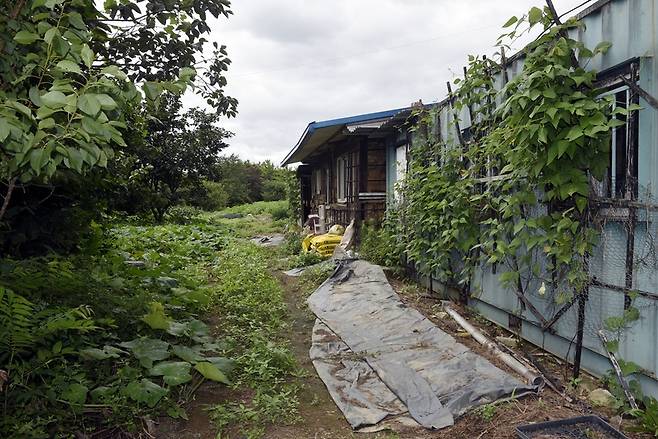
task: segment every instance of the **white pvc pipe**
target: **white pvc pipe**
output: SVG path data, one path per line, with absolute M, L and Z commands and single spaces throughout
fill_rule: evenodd
M 527 380 L 530 385 L 537 386 L 541 386 L 545 383 L 542 376 L 535 373 L 530 370 L 512 356 L 500 350 L 496 344 L 490 340 L 476 328 L 467 321 L 447 304 L 445 302 L 443 307 L 446 312 L 467 332 L 478 342 L 489 349 L 497 357 L 508 366 Z

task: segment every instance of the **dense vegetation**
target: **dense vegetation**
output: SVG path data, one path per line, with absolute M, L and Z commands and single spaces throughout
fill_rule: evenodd
M 208 43 L 209 19 L 231 16 L 228 0 L 176 2 L 150 0 L 93 2 L 77 0 L 19 0 L 0 3 L 0 338 L 0 437 L 17 438 L 70 437 L 93 433 L 107 438 L 151 432 L 155 417 L 187 418 L 185 406 L 206 380 L 237 387 L 251 386 L 256 392 L 255 405 L 266 404 L 270 420 L 294 415 L 294 389 L 286 381 L 295 366 L 285 348 L 277 342 L 283 307 L 280 287 L 268 273 L 266 254 L 242 240 L 246 234 L 280 229 L 289 212 L 286 201 L 263 203 L 223 214 L 244 210 L 245 219 L 227 220 L 219 214 L 201 213 L 262 200 L 285 200 L 292 174 L 267 162 L 255 164 L 222 154 L 232 134 L 219 126 L 220 117 L 236 115 L 238 101 L 224 94 L 225 72 L 230 64 L 225 47 Z M 199 93 L 207 107 L 186 109 L 181 98 L 185 92 Z M 281 416 L 271 403 L 286 394 L 286 409 Z M 221 428 L 224 424 L 217 407 L 214 417 Z M 212 327 L 203 322 L 211 315 L 218 323 Z
M 283 223 L 271 225 L 266 211 L 284 207 L 269 203 L 242 209 L 254 216 L 230 220 L 223 218 L 224 212 L 193 217 L 189 223 L 145 226 L 116 222 L 107 228 L 95 227 L 96 232 L 81 244 L 80 252 L 66 256 L 54 254 L 20 260 L 10 258 L 0 259 L 0 361 L 8 375 L 3 377 L 3 409 L 0 436 L 21 438 L 63 436 L 76 432 L 100 432 L 110 437 L 147 429 L 149 420 L 161 415 L 187 419 L 184 407 L 205 379 L 241 388 L 254 388 L 252 427 L 262 428 L 265 422 L 292 420 L 295 415 L 295 388 L 290 379 L 297 369 L 293 358 L 277 335 L 282 328 L 284 307 L 280 285 L 269 273 L 272 255 L 243 238 Z M 241 417 L 239 403 L 226 403 L 212 407 L 212 417 L 220 430 Z M 209 315 L 217 316 L 212 329 L 202 321 Z

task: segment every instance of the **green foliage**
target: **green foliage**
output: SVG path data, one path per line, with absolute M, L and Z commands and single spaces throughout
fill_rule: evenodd
M 615 409 L 620 412 L 631 410 L 627 398 L 614 370 L 610 370 L 603 376 L 602 380 L 604 384 L 615 397 Z M 627 362 L 621 359 L 618 359 L 622 375 L 627 382 L 630 390 L 636 400 L 641 401 L 644 396 L 639 382 L 632 376 L 640 371 L 640 369 L 638 365 L 632 362 Z
M 88 253 L 63 257 L 55 255 L 22 260 L 0 259 L 0 360 L 11 378 L 4 391 L 8 400 L 0 425 L 0 435 L 4 437 L 15 431 L 29 432 L 24 437 L 44 437 L 76 431 L 94 431 L 111 426 L 129 430 L 139 416 L 166 412 L 173 416 L 185 416 L 178 403 L 188 399 L 204 378 L 228 384 L 233 362 L 225 357 L 225 346 L 210 335 L 209 328 L 195 316 L 207 308 L 214 293 L 208 282 L 207 266 L 213 263 L 219 250 L 226 244 L 228 229 L 218 225 L 178 226 L 169 225 L 153 227 L 118 226 L 108 232 L 99 245 L 87 246 Z M 102 405 L 105 416 L 86 419 L 83 425 L 80 411 L 92 412 Z
M 652 397 L 648 397 L 644 399 L 644 407 L 645 408 L 631 411 L 631 415 L 637 419 L 639 423 L 639 428 L 634 428 L 634 430 L 644 432 L 653 435 L 654 437 L 658 437 L 658 401 Z
M 207 211 L 215 211 L 227 207 L 228 203 L 228 194 L 224 188 L 223 184 L 221 182 L 209 181 L 203 181 L 202 186 L 204 191 L 203 198 L 195 205 Z M 183 196 L 181 198 L 186 199 Z
M 287 208 L 287 200 L 281 200 L 279 201 L 261 201 L 233 206 L 223 210 L 222 213 L 249 215 L 257 216 L 265 214 L 272 215 L 272 212 L 276 210 L 280 211 Z
M 174 92 L 182 90 L 167 85 L 167 81 L 178 78 L 194 81 L 194 91 L 203 98 L 209 106 L 230 117 L 236 115 L 237 100 L 223 94 L 223 88 L 226 84 L 225 73 L 231 61 L 227 57 L 226 47 L 213 42 L 210 49 L 207 44 L 213 20 L 222 17 L 228 18 L 232 13 L 229 2 L 225 0 L 214 0 L 175 2 L 163 2 L 159 0 L 140 0 L 130 1 L 106 0 L 104 4 L 106 16 L 118 22 L 108 20 L 95 29 L 102 32 L 109 23 L 119 23 L 110 27 L 107 40 L 99 39 L 94 47 L 104 61 L 109 60 L 128 67 L 127 73 L 132 80 L 139 82 L 146 80 L 144 91 L 147 97 L 157 96 L 162 89 Z
M 26 182 L 51 178 L 58 170 L 67 169 L 81 174 L 96 166 L 104 167 L 113 154 L 113 148 L 124 144 L 120 129 L 124 127 L 119 107 L 127 102 L 141 99 L 139 93 L 115 65 L 97 65 L 95 53 L 90 49 L 95 37 L 88 23 L 101 17 L 95 8 L 70 1 L 49 2 L 35 1 L 19 2 L 0 18 L 0 49 L 3 53 L 0 69 L 0 83 L 4 84 L 0 89 L 0 137 L 3 159 L 0 168 L 0 177 L 5 181 Z
M 180 201 L 181 197 L 180 193 L 184 186 L 203 187 L 203 179 L 209 179 L 215 175 L 219 152 L 228 146 L 225 142 L 232 134 L 216 125 L 221 114 L 209 113 L 196 108 L 183 111 L 180 95 L 166 93 L 161 96 L 158 106 L 148 105 L 133 110 L 133 123 L 130 124 L 126 138 L 126 146 L 122 160 L 114 166 L 114 172 L 118 175 L 116 207 L 131 213 L 151 212 L 157 222 L 161 222 L 169 208 Z
M 459 87 L 453 96 L 455 113 L 468 108 L 476 121 L 463 145 L 455 145 L 457 138 L 441 139 L 429 134 L 428 126 L 433 123 L 433 113 L 419 110 L 411 161 L 411 170 L 404 183 L 402 213 L 406 226 L 402 232 L 406 256 L 425 274 L 431 274 L 445 282 L 462 285 L 468 285 L 473 268 L 483 263 L 502 265 L 500 280 L 506 285 L 523 293 L 530 278 L 549 282 L 551 271 L 555 276 L 555 284 L 576 292 L 582 290 L 586 281 L 585 264 L 599 234 L 588 221 L 589 176 L 601 177 L 608 163 L 610 129 L 621 124 L 615 118 L 608 98 L 599 98 L 600 91 L 594 87 L 595 73 L 572 63 L 572 54 L 577 53 L 583 59 L 603 53 L 609 45 L 600 45 L 591 51 L 574 39 L 565 37 L 563 32 L 580 24 L 570 21 L 561 26 L 554 26 L 549 11 L 534 8 L 525 17 L 512 19 L 506 24 L 511 30 L 501 37 L 498 44 L 513 40 L 533 26 L 543 27 L 543 34 L 527 47 L 522 70 L 500 90 L 495 90 L 493 74 L 499 67 L 489 59 L 471 56 L 465 78 L 455 81 Z M 549 262 L 544 269 L 537 261 L 541 259 Z M 499 174 L 493 179 L 483 177 Z
M 290 424 L 300 420 L 297 413 L 299 402 L 296 395 L 298 390 L 296 387 L 288 386 L 275 393 L 266 393 L 258 392 L 248 404 L 235 402 L 215 405 L 209 408 L 209 416 L 214 425 L 221 431 L 231 426 L 238 425 L 240 434 L 249 439 L 257 439 L 263 436 L 265 423 L 279 423 Z
M 301 188 L 300 181 L 296 178 L 294 174 L 290 173 L 291 174 L 288 180 L 287 196 L 289 211 L 289 217 L 296 223 L 301 220 L 302 213 L 301 196 Z
M 294 224 L 289 224 L 285 232 L 285 241 L 283 247 L 283 252 L 288 255 L 295 255 L 299 254 L 302 250 L 302 243 L 304 236 L 301 229 L 298 225 Z
M 401 252 L 398 231 L 396 226 L 397 220 L 395 211 L 392 210 L 387 213 L 387 217 L 381 225 L 375 224 L 363 224 L 360 234 L 359 256 L 363 258 L 379 265 L 390 267 L 395 267 L 400 265 L 401 261 Z
M 230 16 L 229 3 L 223 0 L 179 3 L 144 0 L 133 2 L 106 1 L 101 10 L 99 3 L 70 0 L 54 1 L 22 0 L 1 5 L 0 28 L 0 133 L 1 148 L 0 180 L 7 204 L 0 209 L 0 221 L 9 219 L 6 233 L 2 230 L 3 246 L 15 251 L 25 242 L 70 251 L 78 242 L 81 235 L 73 232 L 85 229 L 98 212 L 108 207 L 116 209 L 116 199 L 133 214 L 146 204 L 160 218 L 176 191 L 171 189 L 176 178 L 166 178 L 171 187 L 154 189 L 146 185 L 149 164 L 157 159 L 143 148 L 144 129 L 156 125 L 161 93 L 180 96 L 190 84 L 218 114 L 235 116 L 237 101 L 222 92 L 226 82 L 224 74 L 230 64 L 225 47 L 214 43 L 212 53 L 205 49 L 210 17 Z M 207 134 L 224 131 L 211 125 L 215 117 L 193 109 L 187 114 L 198 135 L 186 140 L 188 150 L 208 140 Z M 110 166 L 114 190 L 108 190 L 101 178 L 105 166 Z M 83 191 L 75 184 L 69 189 L 71 175 L 79 175 Z M 142 152 L 143 166 L 136 165 L 138 152 Z M 76 220 L 78 224 L 64 227 L 70 220 Z M 142 84 L 142 93 L 134 85 Z
M 2 346 L 2 351 L 8 355 L 10 359 L 2 358 L 3 362 L 7 361 L 11 362 L 14 356 L 32 345 L 33 341 L 33 328 L 34 322 L 32 318 L 34 310 L 33 304 L 23 297 L 17 295 L 9 289 L 0 287 L 0 346 Z
M 262 183 L 261 196 L 264 201 L 269 201 L 286 200 L 288 193 L 288 188 L 291 182 L 296 180 L 293 172 L 285 168 L 277 168 L 268 160 L 258 164 L 259 169 L 262 177 Z
M 169 208 L 164 218 L 167 222 L 175 224 L 190 224 L 195 222 L 201 212 L 198 208 L 190 206 L 185 206 L 180 205 Z
M 312 251 L 306 252 L 302 251 L 290 258 L 288 264 L 289 268 L 305 267 L 314 265 L 319 263 L 325 260 L 318 252 Z
M 283 203 L 282 203 L 275 206 L 270 210 L 270 214 L 273 220 L 276 221 L 284 220 L 284 219 L 288 218 L 289 212 L 289 210 L 287 206 Z
M 496 406 L 493 404 L 485 404 L 477 409 L 477 412 L 480 417 L 484 420 L 488 422 L 492 420 L 494 418 L 496 411 Z

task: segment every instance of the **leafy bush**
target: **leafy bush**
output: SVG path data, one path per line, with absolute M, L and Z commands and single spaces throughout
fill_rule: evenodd
M 302 242 L 304 238 L 304 235 L 299 227 L 299 226 L 289 224 L 287 229 L 284 235 L 285 237 L 285 241 L 283 246 L 283 250 L 285 254 L 290 255 L 295 255 L 299 254 L 302 250 Z
M 205 181 L 202 183 L 206 193 L 205 200 L 199 205 L 203 210 L 214 211 L 222 209 L 226 207 L 228 202 L 228 195 L 222 183 L 213 181 Z
M 289 268 L 305 267 L 317 264 L 325 259 L 318 253 L 314 251 L 308 252 L 301 252 L 298 254 L 293 256 L 289 261 Z
M 123 226 L 114 228 L 99 242 L 85 246 L 87 253 L 63 257 L 58 255 L 20 260 L 0 259 L 0 363 L 9 374 L 9 380 L 3 391 L 7 400 L 0 422 L 0 437 L 59 437 L 74 431 L 83 433 L 111 427 L 118 436 L 125 429 L 131 430 L 138 417 L 151 413 L 180 417 L 186 414 L 177 402 L 187 400 L 193 393 L 183 385 L 193 379 L 197 382 L 206 379 L 227 383 L 232 362 L 225 357 L 225 347 L 209 334 L 209 328 L 195 316 L 208 307 L 213 291 L 208 285 L 205 265 L 211 263 L 226 243 L 227 230 L 219 226 Z
M 273 220 L 275 221 L 282 220 L 287 218 L 289 214 L 289 211 L 286 205 L 277 204 L 271 209 L 270 210 L 270 216 L 271 214 Z
M 282 200 L 286 198 L 287 192 L 287 184 L 285 181 L 277 180 L 267 180 L 263 182 L 262 195 L 264 201 L 271 201 Z
M 652 397 L 646 397 L 644 400 L 644 408 L 631 411 L 631 413 L 638 421 L 640 425 L 636 428 L 634 430 L 648 433 L 658 438 L 658 401 Z
M 197 219 L 201 212 L 198 208 L 190 206 L 178 205 L 180 206 L 174 206 L 170 208 L 165 216 L 165 220 L 170 223 L 183 225 L 193 223 Z
M 367 224 L 363 224 L 360 234 L 360 240 L 359 253 L 362 258 L 379 265 L 392 267 L 401 265 L 401 252 L 399 248 L 398 237 L 396 232 L 392 223 L 393 219 L 388 219 L 383 225 Z

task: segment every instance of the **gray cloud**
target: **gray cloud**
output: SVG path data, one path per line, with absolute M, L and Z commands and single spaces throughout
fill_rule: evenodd
M 492 53 L 492 47 L 501 30 L 502 25 L 511 15 L 521 15 L 534 5 L 542 7 L 544 3 L 538 0 L 512 0 L 501 2 L 486 0 L 334 0 L 330 2 L 314 0 L 240 0 L 233 3 L 234 17 L 214 23 L 210 39 L 227 45 L 232 63 L 229 74 L 227 92 L 239 100 L 239 116 L 226 120 L 224 126 L 236 134 L 226 152 L 254 161 L 269 159 L 278 163 L 295 144 L 308 122 L 406 106 L 421 97 L 425 103 L 440 100 L 446 95 L 445 83 L 459 73 L 469 54 Z M 556 0 L 557 11 L 565 11 L 578 4 L 579 0 Z M 187 105 L 201 105 L 198 98 L 189 95 L 186 100 Z

